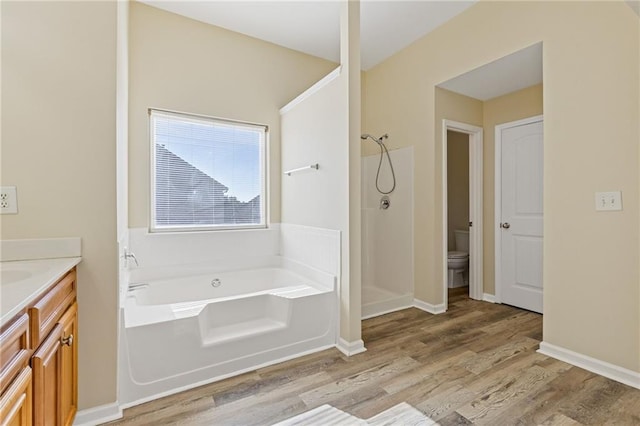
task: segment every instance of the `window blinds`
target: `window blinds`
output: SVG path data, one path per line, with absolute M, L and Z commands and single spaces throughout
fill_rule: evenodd
M 265 226 L 265 159 L 266 127 L 264 126 L 182 114 L 151 110 L 150 119 L 152 146 L 152 228 L 157 230 L 181 228 L 186 229 L 243 227 Z

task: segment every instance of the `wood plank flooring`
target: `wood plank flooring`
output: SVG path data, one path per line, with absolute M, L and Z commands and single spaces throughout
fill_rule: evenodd
M 348 358 L 334 348 L 167 397 L 125 410 L 123 419 L 108 424 L 115 425 L 270 425 L 326 403 L 360 418 L 368 418 L 405 401 L 442 425 L 640 425 L 640 391 L 535 352 L 542 337 L 542 319 L 540 315 L 508 306 L 469 300 L 466 287 L 449 292 L 449 309 L 446 314 L 432 315 L 413 308 L 363 321 L 363 339 L 368 351 Z

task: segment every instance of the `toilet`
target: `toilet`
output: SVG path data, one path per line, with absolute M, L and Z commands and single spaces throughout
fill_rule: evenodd
M 448 251 L 448 287 L 451 288 L 466 286 L 468 285 L 468 272 L 469 250 L 469 230 L 454 230 L 455 242 L 455 251 Z

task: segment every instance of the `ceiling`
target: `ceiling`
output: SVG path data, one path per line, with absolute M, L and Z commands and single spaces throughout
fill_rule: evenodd
M 538 43 L 518 51 L 456 77 L 438 85 L 439 87 L 480 100 L 484 101 L 535 85 L 543 82 L 542 51 L 542 43 Z
M 332 0 L 314 1 L 291 0 L 287 1 L 272 1 L 268 0 L 250 1 L 239 0 L 193 1 L 141 0 L 146 4 L 194 19 L 267 41 L 315 56 L 336 62 L 340 62 L 340 2 Z M 361 69 L 368 70 L 465 10 L 477 1 L 447 1 L 361 0 Z

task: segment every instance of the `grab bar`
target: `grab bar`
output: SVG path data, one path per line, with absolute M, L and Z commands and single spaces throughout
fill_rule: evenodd
M 310 169 L 314 169 L 318 170 L 319 168 L 319 164 L 317 163 L 294 169 L 289 170 L 284 172 L 285 175 L 291 176 L 292 173 L 300 172 L 301 171 Z
M 147 283 L 134 283 L 128 285 L 128 291 L 133 291 L 149 287 L 149 284 Z

